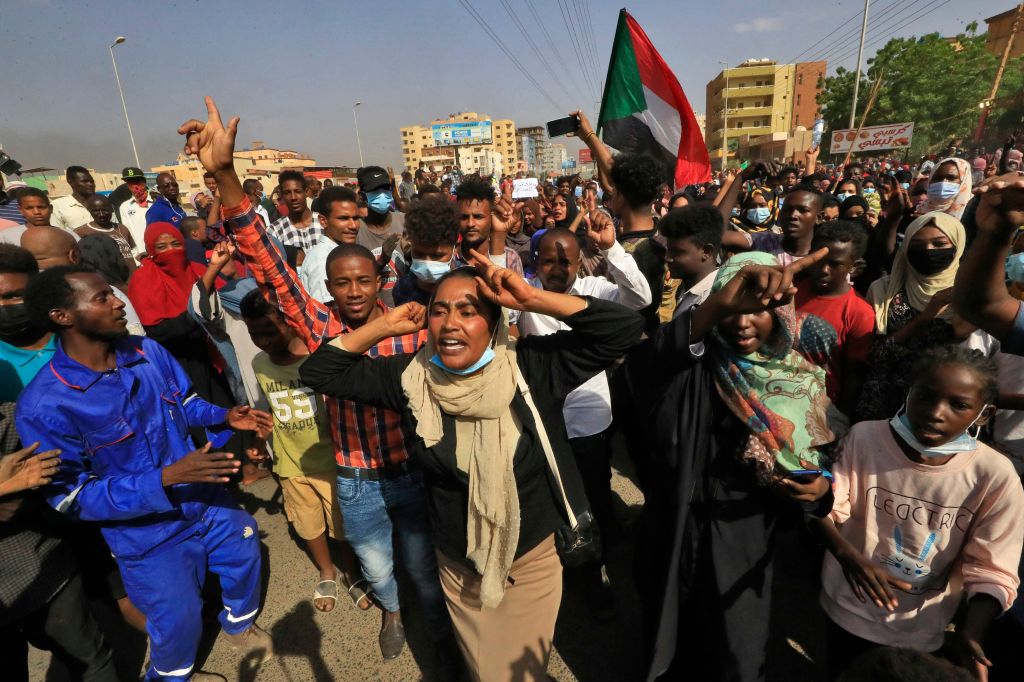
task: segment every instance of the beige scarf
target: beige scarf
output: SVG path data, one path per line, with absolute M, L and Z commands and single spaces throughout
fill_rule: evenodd
M 435 341 L 431 338 L 419 351 L 402 376 L 402 387 L 417 425 L 416 431 L 428 447 L 436 446 L 443 434 L 441 412 L 454 416 L 456 423 L 456 456 L 458 468 L 468 474 L 467 557 L 482 576 L 481 599 L 484 606 L 492 608 L 500 604 L 518 543 L 520 528 L 520 508 L 512 461 L 521 434 L 520 424 L 513 414 L 510 404 L 516 393 L 516 362 L 515 341 L 509 337 L 504 313 L 496 331 L 495 358 L 477 375 L 465 376 L 449 374 L 429 361 L 435 353 Z

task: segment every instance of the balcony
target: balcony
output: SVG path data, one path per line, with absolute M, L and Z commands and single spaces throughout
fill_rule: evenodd
M 774 86 L 770 84 L 765 86 L 759 86 L 737 87 L 730 85 L 730 87 L 724 90 L 727 98 L 731 99 L 744 97 L 763 96 L 770 96 L 774 94 Z
M 739 118 L 755 116 L 758 117 L 770 117 L 772 114 L 772 106 L 766 106 L 764 107 L 730 108 L 727 113 L 730 118 Z

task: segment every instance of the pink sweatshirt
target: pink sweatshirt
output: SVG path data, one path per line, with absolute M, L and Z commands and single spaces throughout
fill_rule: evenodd
M 823 570 L 822 607 L 835 623 L 852 634 L 873 642 L 931 652 L 942 646 L 944 632 L 962 599 L 981 592 L 993 596 L 1006 610 L 1013 602 L 1019 582 L 1017 571 L 1024 540 L 1024 490 L 1008 458 L 981 443 L 975 452 L 961 453 L 941 467 L 911 462 L 898 445 L 886 420 L 859 423 L 852 428 L 841 445 L 840 461 L 835 464 L 835 502 L 831 517 L 846 540 L 865 556 L 913 586 L 910 592 L 895 591 L 899 605 L 893 614 L 871 602 L 861 603 L 847 583 L 839 563 L 827 552 Z

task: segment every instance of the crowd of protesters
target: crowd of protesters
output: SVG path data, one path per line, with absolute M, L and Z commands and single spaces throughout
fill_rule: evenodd
M 308 553 L 311 603 L 321 613 L 341 606 L 380 612 L 380 656 L 393 660 L 405 647 L 404 595 L 415 594 L 431 641 L 432 671 L 440 680 L 544 680 L 565 580 L 580 582 L 596 620 L 616 617 L 605 539 L 621 531 L 611 492 L 613 440 L 628 454 L 645 503 L 632 531 L 644 648 L 637 679 L 756 681 L 768 674 L 768 638 L 788 617 L 772 598 L 779 534 L 792 533 L 802 557 L 815 564 L 826 633 L 821 675 L 828 680 L 1020 679 L 1024 603 L 1017 599 L 1024 528 L 1024 305 L 1024 175 L 1014 138 L 994 154 L 958 150 L 910 164 L 889 157 L 823 165 L 812 148 L 796 166 L 758 160 L 686 188 L 665 184 L 670 172 L 651 157 L 610 154 L 580 112 L 580 139 L 590 147 L 598 173 L 540 182 L 536 196 L 513 198 L 513 179 L 425 168 L 398 176 L 378 165 L 362 167 L 353 186 L 283 170 L 269 197 L 258 180 L 238 178 L 232 162 L 238 119 L 225 122 L 208 97 L 208 119 L 187 121 L 178 131 L 205 169 L 204 189 L 183 205 L 174 175 L 162 172 L 151 189 L 141 168 L 125 168 L 122 187 L 106 198 L 83 166 L 66 169 L 71 194 L 51 201 L 45 192 L 10 177 L 0 199 L 0 644 L 9 679 L 27 679 L 27 643 L 48 650 L 76 679 L 115 680 L 111 642 L 89 608 L 90 591 L 99 588 L 149 641 L 146 680 L 222 680 L 197 662 L 208 573 L 216 577 L 222 634 L 257 665 L 275 655 L 272 637 L 258 625 L 264 574 L 257 523 L 237 502 L 233 487 L 275 477 L 290 525 Z

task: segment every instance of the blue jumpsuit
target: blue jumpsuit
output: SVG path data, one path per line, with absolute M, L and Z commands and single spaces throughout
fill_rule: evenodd
M 51 363 L 43 367 L 19 398 L 16 415 L 17 430 L 24 443 L 40 442 L 40 450 L 61 449 L 61 469 L 46 491 L 51 506 L 73 518 L 98 523 L 118 563 L 128 597 L 146 616 L 152 658 L 146 680 L 185 680 L 191 675 L 201 632 L 202 585 L 207 569 L 220 577 L 224 606 L 219 618 L 225 632 L 236 635 L 251 626 L 259 609 L 261 557 L 256 523 L 220 484 L 162 485 L 162 470 L 195 449 L 188 427 L 206 427 L 214 448 L 223 445 L 231 431 L 222 425 L 228 410 L 206 403 L 195 394 L 183 369 L 160 344 L 147 338 L 130 336 L 116 341 L 116 370 L 96 372 L 68 357 L 59 344 Z

